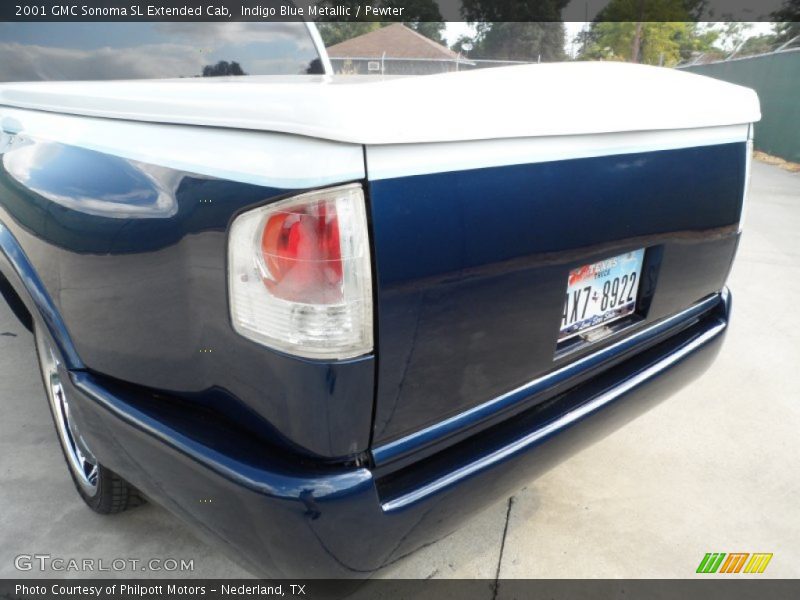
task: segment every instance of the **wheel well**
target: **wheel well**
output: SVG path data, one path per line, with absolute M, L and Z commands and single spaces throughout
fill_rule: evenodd
M 33 324 L 32 315 L 25 304 L 11 284 L 1 272 L 0 274 L 0 293 L 22 325 L 29 331 L 33 331 Z

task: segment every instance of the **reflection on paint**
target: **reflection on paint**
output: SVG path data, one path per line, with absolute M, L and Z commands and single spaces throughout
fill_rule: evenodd
M 179 211 L 174 192 L 184 175 L 179 172 L 163 167 L 45 141 L 33 141 L 27 140 L 3 155 L 2 164 L 8 174 L 22 185 L 49 200 L 67 208 L 87 214 L 111 218 L 169 218 Z

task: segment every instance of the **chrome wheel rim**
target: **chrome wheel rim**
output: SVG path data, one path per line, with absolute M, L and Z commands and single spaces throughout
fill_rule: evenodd
M 42 367 L 44 382 L 49 401 L 55 418 L 57 432 L 65 452 L 70 467 L 75 475 L 80 486 L 90 495 L 94 495 L 97 489 L 98 476 L 99 472 L 97 461 L 80 433 L 77 422 L 71 415 L 69 401 L 59 373 L 59 362 L 52 348 L 42 340 L 43 336 L 37 333 L 36 338 L 37 347 Z

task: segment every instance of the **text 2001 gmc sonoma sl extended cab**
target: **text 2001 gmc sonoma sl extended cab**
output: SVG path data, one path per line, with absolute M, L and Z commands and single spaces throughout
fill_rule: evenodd
M 403 78 L 334 76 L 315 29 L 304 24 L 35 24 L 15 24 L 0 47 L 0 258 L 5 294 L 32 326 L 58 436 L 80 496 L 99 513 L 122 510 L 144 497 L 163 505 L 263 575 L 361 576 L 450 531 L 469 514 L 515 490 L 563 457 L 646 409 L 708 365 L 724 336 L 732 303 L 725 285 L 739 240 L 748 171 L 750 128 L 760 117 L 757 97 L 751 90 L 675 70 L 614 63 L 542 64 Z

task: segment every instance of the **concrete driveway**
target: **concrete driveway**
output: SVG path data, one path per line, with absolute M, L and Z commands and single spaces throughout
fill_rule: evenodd
M 745 234 L 730 283 L 734 296 L 733 320 L 726 344 L 713 368 L 693 385 L 624 428 L 471 520 L 459 532 L 388 567 L 383 574 L 388 577 L 574 578 L 677 578 L 692 577 L 705 552 L 770 552 L 775 554 L 763 577 L 796 577 L 800 575 L 800 316 L 800 175 L 756 162 L 754 166 Z M 139 558 L 194 559 L 194 577 L 245 577 L 249 574 L 204 542 L 168 513 L 152 504 L 114 517 L 99 517 L 85 508 L 74 491 L 55 438 L 35 360 L 32 338 L 0 301 L 0 577 L 41 576 L 38 572 L 19 573 L 14 566 L 14 556 L 35 553 L 67 558 Z M 116 576 L 164 576 L 170 574 L 123 571 Z

